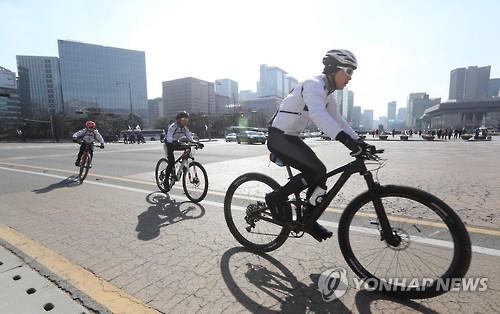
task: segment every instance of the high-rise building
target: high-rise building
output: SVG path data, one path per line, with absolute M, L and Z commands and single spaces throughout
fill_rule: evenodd
M 361 121 L 361 107 L 359 106 L 353 106 L 352 113 L 352 119 L 351 124 L 352 128 L 357 129 L 361 128 L 360 127 Z
M 63 40 L 58 40 L 63 99 L 66 111 L 71 114 L 76 110 L 84 108 L 99 108 L 105 111 L 120 114 L 135 114 L 145 119 L 148 119 L 147 89 L 145 55 L 144 51 L 138 51 Z
M 283 98 L 276 96 L 269 96 L 267 97 L 260 97 L 252 99 L 247 99 L 241 106 L 241 110 L 247 117 L 250 126 L 261 127 L 267 127 L 267 123 L 272 117 L 275 113 L 279 106 Z
M 450 73 L 450 78 L 449 99 L 452 100 L 456 100 L 458 101 L 463 100 L 465 87 L 465 82 L 466 68 L 456 68 L 458 69 L 453 69 Z
M 148 123 L 150 127 L 154 126 L 154 125 L 160 118 L 164 117 L 163 112 L 163 103 L 162 98 L 158 97 L 159 98 L 149 99 L 148 102 Z
M 284 89 L 285 95 L 284 97 L 294 89 L 298 84 L 298 80 L 289 75 L 286 75 L 285 78 L 285 85 Z
M 219 79 L 215 81 L 215 90 L 216 94 L 217 94 L 228 97 L 232 100 L 233 103 L 238 103 L 239 99 L 239 95 L 238 82 L 235 81 L 227 78 L 225 79 Z
M 441 102 L 441 98 L 429 98 L 429 95 L 426 93 L 411 93 L 408 98 L 407 113 L 407 119 L 406 123 L 408 127 L 413 128 L 420 128 L 422 127 L 420 119 L 424 113 L 424 111 L 428 108 L 438 104 Z
M 487 98 L 488 93 L 488 89 L 490 77 L 491 66 L 478 67 L 476 66 L 469 66 L 467 69 L 465 79 L 464 100 L 483 100 Z
M 373 129 L 373 125 L 374 119 L 373 120 L 374 112 L 373 110 L 364 110 L 362 116 L 360 128 L 364 129 L 365 130 L 369 130 Z
M 26 117 L 38 117 L 50 114 L 64 112 L 59 62 L 60 60 L 56 57 L 30 56 L 16 55 L 19 79 L 19 91 L 23 115 Z
M 349 122 L 353 122 L 354 120 L 353 116 L 354 98 L 354 94 L 352 91 L 348 91 L 347 96 L 347 121 Z
M 495 79 L 490 79 L 489 84 L 488 93 L 488 97 L 500 97 L 500 78 L 493 78 Z
M 407 108 L 399 108 L 398 111 L 397 118 L 397 122 L 400 123 L 404 123 L 406 121 L 407 113 Z
M 382 125 L 384 130 L 388 130 L 388 120 L 386 116 L 383 116 L 379 117 L 378 122 L 378 126 L 377 126 L 378 128 L 381 124 Z
M 235 111 L 237 107 L 233 101 L 233 98 L 223 95 L 216 93 L 215 96 L 215 110 L 216 114 L 221 114 L 235 112 Z
M 334 96 L 338 105 L 340 114 L 344 117 L 344 119 L 348 120 L 349 106 L 349 91 L 347 87 L 345 87 L 341 90 L 337 90 L 334 92 Z M 352 98 L 352 102 L 354 102 L 354 98 Z
M 173 118 L 177 112 L 184 110 L 190 113 L 205 114 L 213 115 L 216 114 L 214 83 L 190 77 L 163 82 L 163 93 L 164 109 L 165 117 Z
M 258 94 L 260 97 L 273 96 L 277 96 L 282 98 L 286 97 L 291 89 L 297 85 L 297 80 L 289 76 L 287 76 L 287 72 L 280 68 L 275 66 L 269 66 L 261 63 L 260 68 L 260 79 L 258 85 Z
M 10 133 L 18 127 L 19 127 L 21 120 L 21 109 L 15 73 L 7 69 L 0 66 L 0 134 Z
M 397 107 L 397 103 L 396 101 L 392 101 L 388 103 L 387 109 L 387 113 L 388 127 L 392 127 L 392 126 L 396 121 L 397 115 L 396 117 Z

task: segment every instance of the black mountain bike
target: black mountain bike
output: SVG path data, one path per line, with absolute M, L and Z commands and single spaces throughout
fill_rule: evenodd
M 205 168 L 198 162 L 194 161 L 194 152 L 192 148 L 199 149 L 199 144 L 185 144 L 186 147 L 183 153 L 176 161 L 171 173 L 167 176 L 166 170 L 168 165 L 168 158 L 161 158 L 157 163 L 155 170 L 155 177 L 158 188 L 164 193 L 170 192 L 176 181 L 180 181 L 182 176 L 183 189 L 186 196 L 193 202 L 197 203 L 202 201 L 205 197 L 208 191 L 208 177 Z
M 385 163 L 378 155 L 384 150 L 374 150 L 358 157 L 350 163 L 328 173 L 327 178 L 340 174 L 339 179 L 328 192 L 318 206 L 312 209 L 303 193 L 297 193 L 288 203 L 286 209 L 287 216 L 282 222 L 273 219 L 264 199 L 266 194 L 281 187 L 274 179 L 260 173 L 249 173 L 242 175 L 233 181 L 226 194 L 224 204 L 224 214 L 229 229 L 238 242 L 254 252 L 268 252 L 278 249 L 290 237 L 299 239 L 326 210 L 331 214 L 340 216 L 339 223 L 325 222 L 327 226 L 338 228 L 338 239 L 342 254 L 353 272 L 372 287 L 377 286 L 378 291 L 404 298 L 430 298 L 444 293 L 453 287 L 445 288 L 441 282 L 455 278 L 463 278 L 469 268 L 471 257 L 471 246 L 469 236 L 463 223 L 456 213 L 444 202 L 431 194 L 412 187 L 392 185 L 381 185 L 373 178 L 372 171 L 378 171 Z M 369 189 L 353 199 L 344 210 L 335 209 L 328 206 L 350 177 L 356 173 L 363 175 Z M 415 285 L 414 278 L 421 279 L 426 278 L 425 284 Z M 290 167 L 286 166 L 289 177 L 293 176 Z M 375 164 L 375 169 L 368 170 L 366 166 Z
M 84 145 L 84 150 L 80 158 L 79 165 L 79 171 L 78 178 L 81 184 L 83 182 L 87 176 L 92 162 L 92 156 L 89 151 L 94 149 L 94 143 L 88 143 Z M 76 143 L 82 144 L 81 143 L 81 142 L 76 141 Z M 98 146 L 101 148 L 103 147 Z

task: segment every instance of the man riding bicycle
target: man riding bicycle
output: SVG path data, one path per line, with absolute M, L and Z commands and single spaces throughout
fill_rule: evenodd
M 192 135 L 187 126 L 189 122 L 189 114 L 185 111 L 179 111 L 176 116 L 176 122 L 172 123 L 165 131 L 164 149 L 168 159 L 168 165 L 166 171 L 165 183 L 164 185 L 167 190 L 170 186 L 168 181 L 173 168 L 175 163 L 174 151 L 183 151 L 186 149 L 185 142 L 186 138 L 188 142 L 197 143 L 200 148 L 202 148 L 205 146 L 201 143 L 194 141 Z
M 74 142 L 80 143 L 80 149 L 77 158 L 75 162 L 75 166 L 80 166 L 80 159 L 85 149 L 88 148 L 92 160 L 93 154 L 93 149 L 92 145 L 96 140 L 100 142 L 100 149 L 104 148 L 104 140 L 97 129 L 95 128 L 96 126 L 95 122 L 90 120 L 85 123 L 86 128 L 83 129 L 74 133 L 72 137 Z
M 299 134 L 303 132 L 308 122 L 312 122 L 331 138 L 339 141 L 352 151 L 351 155 L 355 156 L 365 153 L 370 146 L 363 141 L 359 137 L 340 114 L 337 102 L 332 94 L 336 90 L 342 90 L 351 79 L 353 72 L 357 67 L 357 60 L 353 53 L 347 50 L 329 50 L 323 58 L 324 71 L 322 75 L 313 77 L 298 84 L 282 102 L 272 121 L 272 125 L 269 127 L 268 148 L 274 158 L 279 158 L 286 164 L 302 172 L 291 178 L 286 185 L 266 195 L 265 199 L 274 219 L 282 221 L 286 219 L 286 212 L 291 210 L 287 201 L 289 195 L 308 189 L 307 195 L 310 205 L 306 215 L 311 213 L 313 208 L 320 203 L 326 192 L 326 168 L 310 147 L 300 139 Z M 332 233 L 316 222 L 308 231 L 316 240 L 321 241 L 331 237 Z

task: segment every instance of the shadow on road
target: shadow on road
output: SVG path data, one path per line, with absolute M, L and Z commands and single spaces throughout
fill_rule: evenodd
M 161 192 L 154 192 L 147 195 L 146 200 L 149 204 L 153 204 L 147 210 L 138 216 L 138 222 L 135 230 L 138 232 L 137 238 L 144 241 L 151 240 L 159 236 L 161 228 L 170 225 L 180 222 L 184 220 L 195 219 L 202 218 L 205 214 L 205 209 L 202 205 L 190 202 L 177 202 Z
M 401 304 L 408 308 L 420 313 L 425 313 L 434 314 L 439 313 L 421 304 L 416 302 L 412 300 L 400 299 L 388 296 L 378 292 L 365 290 L 361 290 L 356 293 L 355 299 L 356 307 L 360 313 L 370 313 L 377 312 L 376 310 L 374 311 L 371 310 L 371 303 L 379 301 L 388 301 Z
M 60 181 L 61 182 L 54 183 L 46 187 L 38 189 L 31 191 L 37 194 L 46 193 L 50 192 L 56 189 L 72 187 L 78 186 L 82 183 L 78 180 L 78 176 L 74 175 L 76 176 L 71 176 Z
M 329 303 L 323 301 L 321 296 L 317 289 L 316 284 L 320 274 L 310 274 L 312 284 L 308 285 L 299 281 L 288 268 L 269 255 L 265 254 L 253 254 L 243 248 L 235 247 L 225 252 L 221 259 L 221 270 L 224 281 L 237 300 L 251 312 L 273 313 L 277 312 L 290 313 L 318 312 L 325 313 L 343 313 L 350 312 L 340 299 Z M 252 254 L 252 258 L 234 257 L 240 253 Z M 231 259 L 237 264 L 230 266 Z M 271 301 L 265 301 L 271 296 Z

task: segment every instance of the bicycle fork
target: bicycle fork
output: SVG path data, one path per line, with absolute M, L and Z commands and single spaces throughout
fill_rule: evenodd
M 374 207 L 381 229 L 381 240 L 385 241 L 390 245 L 396 247 L 401 243 L 401 239 L 399 235 L 395 234 L 392 229 L 385 210 L 380 197 L 380 184 L 374 181 L 371 172 L 366 171 L 360 174 L 365 178 L 365 180 L 368 186 L 368 191 Z

